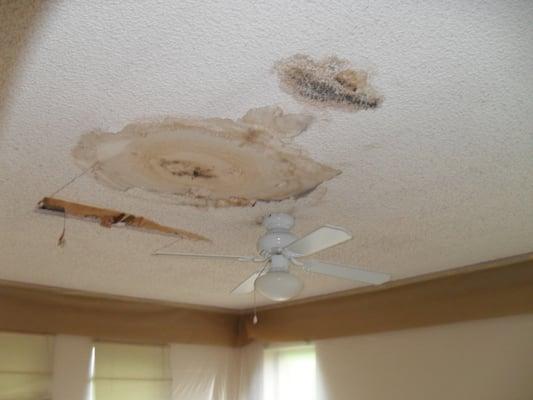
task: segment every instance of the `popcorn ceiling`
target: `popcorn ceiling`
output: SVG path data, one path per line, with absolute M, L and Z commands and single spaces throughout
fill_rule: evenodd
M 317 62 L 308 56 L 298 54 L 282 60 L 275 64 L 275 69 L 278 73 L 281 88 L 300 101 L 319 106 L 342 109 L 348 111 L 354 111 L 377 108 L 381 104 L 383 99 L 368 82 L 368 76 L 366 72 L 353 69 L 349 61 L 332 56 Z
M 285 111 L 298 112 L 298 106 L 317 114 L 317 120 L 293 140 L 313 159 L 343 172 L 298 200 L 259 202 L 253 207 L 200 208 L 176 205 L 176 196 L 164 198 L 162 193 L 130 188 L 127 193 L 108 188 L 88 174 L 62 194 L 68 199 L 126 211 L 208 236 L 214 243 L 182 241 L 171 250 L 249 255 L 262 231 L 253 221 L 271 212 L 294 212 L 297 219 L 295 233 L 300 235 L 325 222 L 342 226 L 354 233 L 354 240 L 323 255 L 332 261 L 388 271 L 397 279 L 533 251 L 533 156 L 533 81 L 530 68 L 533 63 L 533 2 L 490 1 L 483 3 L 453 0 L 438 2 L 343 1 L 333 2 L 301 2 L 289 12 L 284 2 L 241 2 L 239 7 L 228 6 L 228 2 L 157 2 L 157 7 L 147 7 L 145 2 L 93 1 L 46 1 L 46 10 L 30 20 L 31 32 L 26 32 L 8 75 L 9 97 L 4 90 L 0 136 L 0 174 L 1 202 L 0 262 L 2 279 L 112 294 L 236 308 L 250 308 L 251 296 L 231 296 L 228 291 L 255 270 L 251 264 L 168 258 L 154 260 L 149 253 L 171 239 L 127 229 L 98 229 L 78 219 L 68 219 L 69 242 L 64 250 L 55 246 L 63 220 L 34 212 L 35 202 L 79 173 L 70 153 L 82 134 L 97 129 L 116 133 L 131 122 L 163 116 L 228 116 L 236 120 L 252 107 L 278 103 Z M 279 88 L 278 75 L 269 71 L 276 60 L 299 53 L 311 55 L 316 63 L 324 56 L 337 55 L 352 62 L 348 69 L 367 71 L 370 84 L 386 97 L 381 108 L 350 113 L 305 99 L 299 104 Z M 306 282 L 301 298 L 354 288 L 353 283 L 296 271 Z M 20 29 L 21 18 L 3 18 L 2 33 Z M 16 7 L 28 6 L 29 0 L 9 1 Z M 368 66 L 380 73 L 375 77 Z

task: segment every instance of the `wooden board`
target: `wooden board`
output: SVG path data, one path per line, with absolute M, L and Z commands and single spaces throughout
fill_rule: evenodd
M 109 228 L 112 226 L 126 226 L 157 233 L 176 236 L 185 239 L 197 241 L 210 241 L 206 237 L 184 230 L 165 226 L 143 217 L 119 211 L 82 204 L 60 199 L 45 197 L 38 204 L 38 209 L 54 212 L 84 219 L 98 221 L 100 225 Z

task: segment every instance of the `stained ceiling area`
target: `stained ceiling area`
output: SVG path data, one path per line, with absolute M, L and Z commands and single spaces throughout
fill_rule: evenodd
M 252 263 L 150 256 L 154 250 L 175 241 L 167 250 L 255 256 L 257 238 L 264 232 L 260 220 L 270 212 L 288 212 L 296 218 L 295 235 L 302 235 L 323 224 L 339 225 L 353 233 L 353 240 L 319 254 L 320 259 L 386 273 L 400 279 L 533 251 L 533 2 L 529 1 L 370 1 L 138 1 L 8 1 L 0 1 L 0 280 L 19 282 L 116 295 L 235 309 L 251 308 L 253 295 L 231 295 L 229 291 L 258 268 Z M 38 201 L 53 194 L 58 198 L 123 211 L 209 239 L 187 240 L 134 229 L 105 228 L 78 218 L 63 218 L 36 210 Z M 299 299 L 356 288 L 359 284 L 293 269 L 306 285 Z M 271 301 L 257 295 L 258 306 Z M 64 246 L 57 244 L 64 227 Z

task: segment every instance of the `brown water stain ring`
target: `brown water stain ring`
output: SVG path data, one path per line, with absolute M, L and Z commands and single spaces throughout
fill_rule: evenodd
M 312 191 L 322 183 L 341 173 L 306 156 L 303 150 L 286 141 L 305 130 L 312 120 L 310 116 L 299 114 L 286 114 L 278 107 L 265 107 L 251 110 L 242 118 L 238 120 L 215 118 L 202 119 L 178 118 L 129 124 L 117 133 L 95 131 L 82 136 L 73 153 L 75 160 L 82 168 L 95 164 L 94 173 L 98 181 L 120 190 L 137 188 L 156 193 L 175 196 L 179 204 L 222 207 L 254 205 L 258 201 L 279 201 L 298 198 Z

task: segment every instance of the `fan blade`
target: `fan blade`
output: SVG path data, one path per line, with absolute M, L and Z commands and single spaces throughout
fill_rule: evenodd
M 255 286 L 254 285 L 257 278 L 265 273 L 265 269 L 255 272 L 231 291 L 232 294 L 242 294 L 251 293 L 255 290 Z
M 327 225 L 321 227 L 316 230 L 286 246 L 284 250 L 286 250 L 292 255 L 297 257 L 310 255 L 352 239 L 351 234 L 342 228 L 334 226 Z
M 323 263 L 319 261 L 311 260 L 307 260 L 303 262 L 304 270 L 322 274 L 340 278 L 369 283 L 377 285 L 382 284 L 390 280 L 391 276 L 388 274 L 368 271 L 353 267 L 345 266 Z
M 263 258 L 252 256 L 245 256 L 223 255 L 208 254 L 192 253 L 170 252 L 162 251 L 157 251 L 151 254 L 157 256 L 163 255 L 164 256 L 180 256 L 185 257 L 208 258 L 231 259 L 246 262 L 263 262 L 266 260 Z

